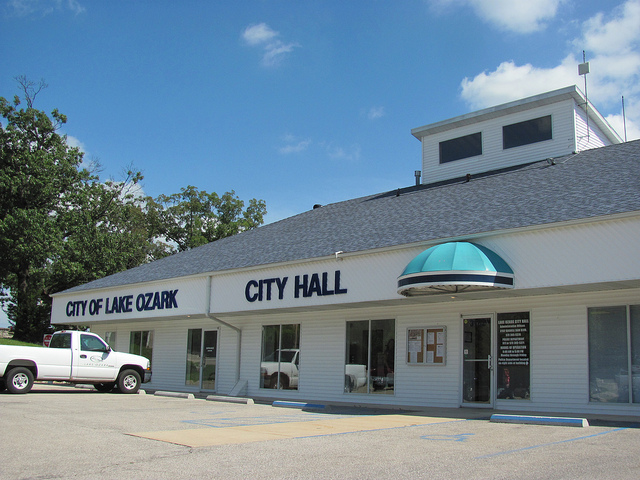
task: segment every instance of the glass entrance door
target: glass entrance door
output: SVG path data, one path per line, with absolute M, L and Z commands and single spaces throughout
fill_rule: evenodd
M 202 390 L 215 390 L 216 370 L 218 330 L 204 331 L 200 329 L 191 329 L 188 331 L 186 373 L 185 385 L 190 386 L 197 386 Z
M 217 330 L 212 331 L 205 331 L 204 334 L 202 350 L 201 379 L 201 390 L 215 390 L 216 367 L 217 351 Z
M 463 405 L 486 406 L 492 406 L 493 365 L 492 352 L 492 317 L 487 317 L 463 318 L 463 360 L 462 397 Z

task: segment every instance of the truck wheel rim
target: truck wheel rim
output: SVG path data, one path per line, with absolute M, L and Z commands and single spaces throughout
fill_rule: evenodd
M 28 384 L 29 383 L 28 378 L 26 374 L 21 373 L 16 375 L 15 375 L 12 382 L 14 387 L 18 389 L 24 389 Z
M 132 375 L 127 375 L 124 379 L 123 383 L 125 388 L 128 390 L 135 388 L 135 387 L 137 383 L 135 377 Z

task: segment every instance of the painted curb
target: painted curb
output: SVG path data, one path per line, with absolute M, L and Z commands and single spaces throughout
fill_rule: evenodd
M 194 399 L 195 397 L 192 393 L 176 392 L 161 391 L 157 391 L 153 394 L 156 396 L 160 396 L 177 398 Z
M 329 411 L 330 407 L 326 405 L 320 404 L 315 404 L 303 402 L 283 401 L 274 401 L 272 404 L 273 407 L 294 408 L 305 409 L 318 410 Z
M 235 397 L 219 396 L 214 395 L 210 395 L 206 397 L 206 401 L 216 401 L 221 402 L 232 403 L 252 405 L 254 404 L 254 400 L 250 398 Z
M 490 419 L 491 422 L 502 423 L 512 423 L 525 424 L 544 425 L 567 426 L 574 427 L 589 427 L 588 419 L 582 418 L 554 417 L 534 416 L 513 415 L 493 414 Z

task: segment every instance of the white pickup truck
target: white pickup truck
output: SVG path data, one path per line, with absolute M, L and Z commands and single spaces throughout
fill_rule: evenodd
M 264 359 L 261 364 L 261 387 L 265 388 L 286 389 L 298 389 L 299 367 L 299 357 L 300 353 L 299 349 L 282 349 L 275 351 Z
M 113 351 L 98 335 L 89 332 L 75 331 L 60 331 L 53 334 L 48 348 L 0 345 L 0 391 L 7 390 L 12 393 L 29 393 L 35 380 L 48 381 L 63 381 L 71 383 L 93 384 L 98 391 L 105 392 L 112 391 L 116 386 L 121 393 L 137 393 L 141 384 L 151 380 L 151 371 L 150 362 L 147 358 L 137 355 Z

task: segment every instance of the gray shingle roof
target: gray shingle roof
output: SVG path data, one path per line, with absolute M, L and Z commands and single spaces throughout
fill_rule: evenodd
M 640 140 L 586 151 L 577 154 L 556 158 L 553 166 L 546 160 L 508 169 L 475 176 L 468 183 L 465 178 L 436 184 L 417 186 L 328 205 L 267 225 L 70 289 L 64 293 L 153 281 L 203 273 L 323 257 L 338 251 L 351 252 L 478 235 L 488 232 L 583 219 L 640 210 Z

